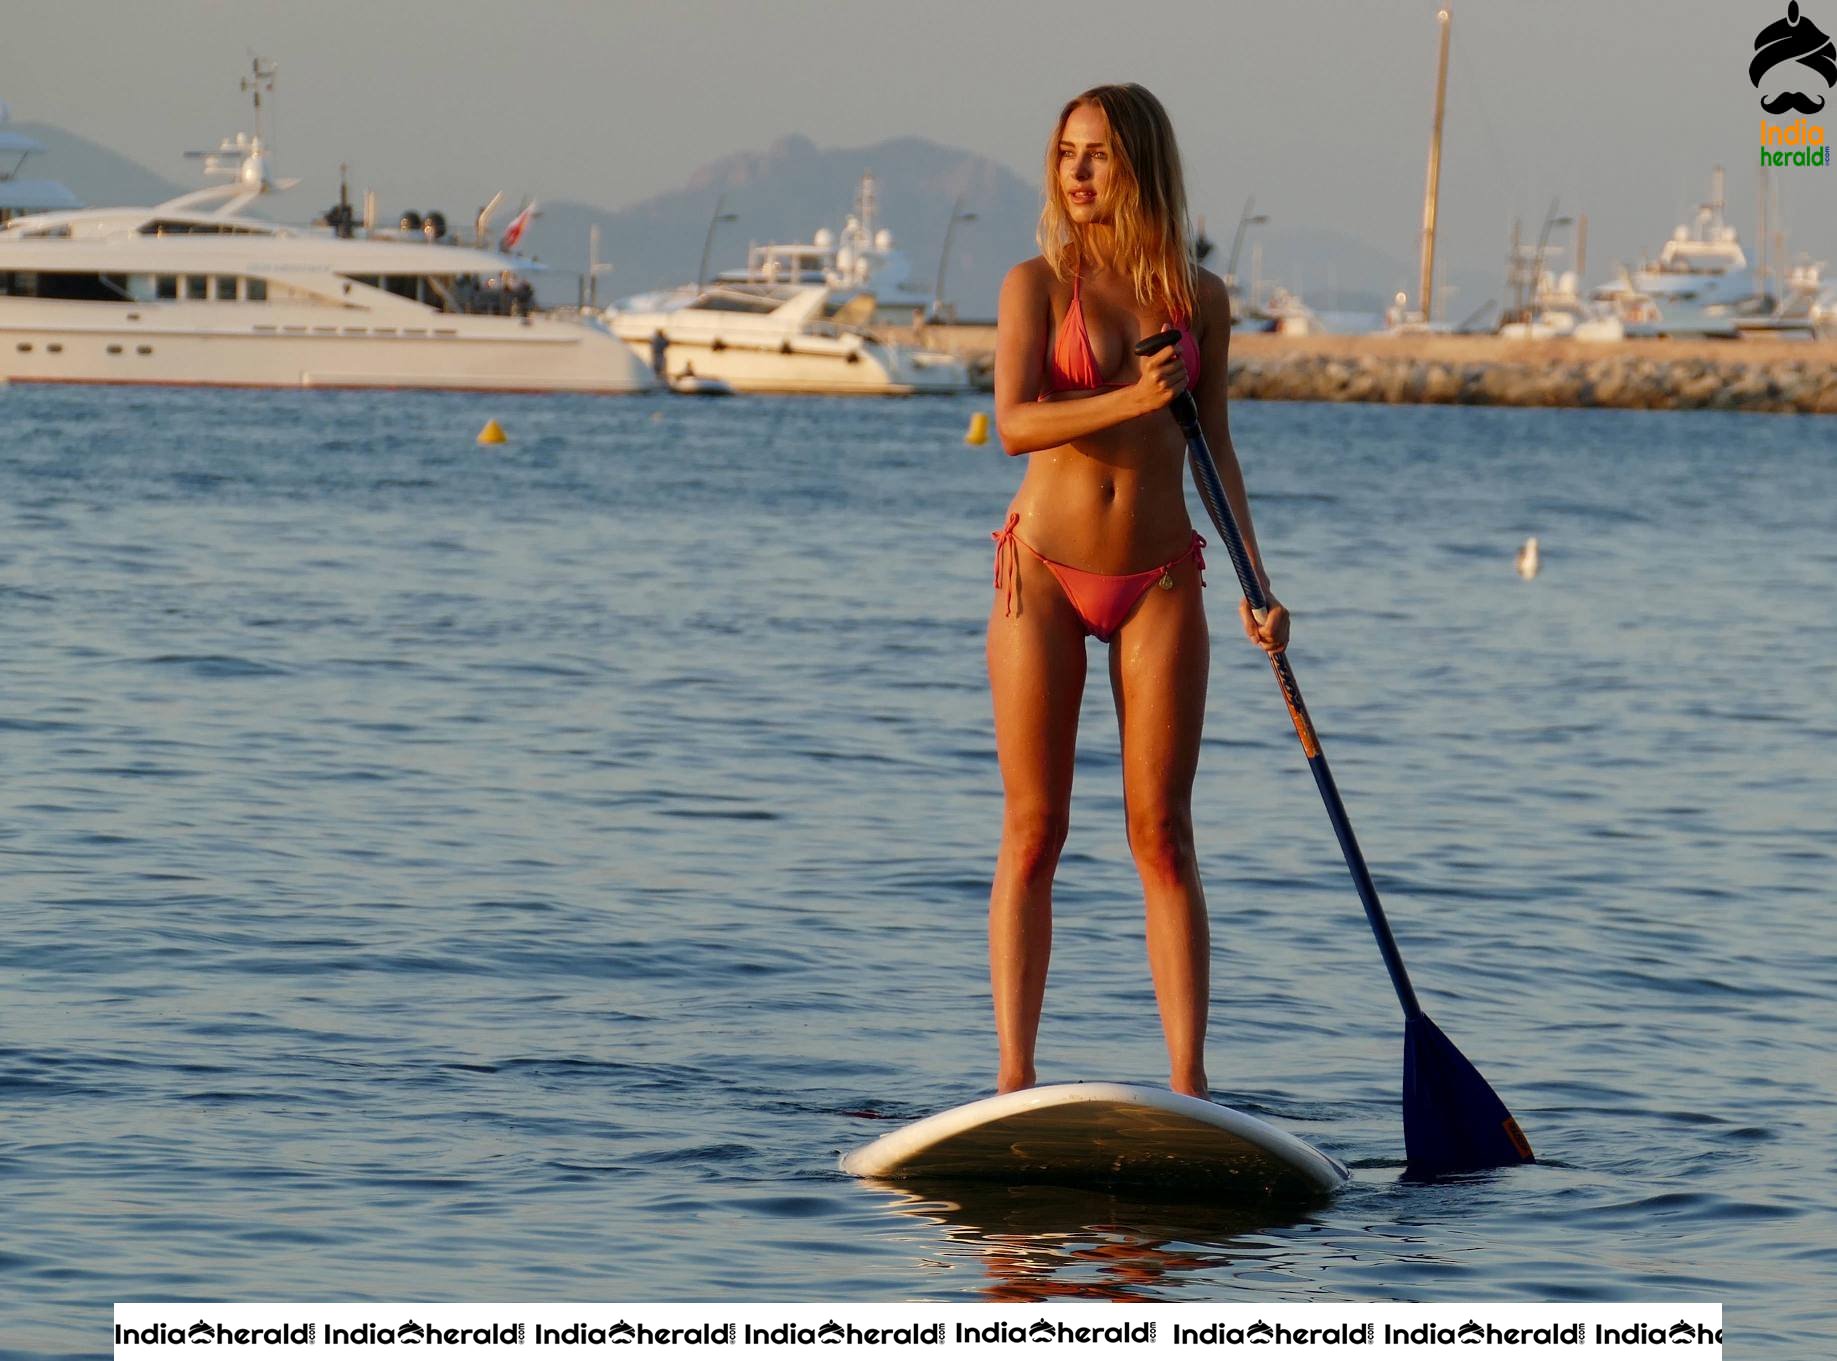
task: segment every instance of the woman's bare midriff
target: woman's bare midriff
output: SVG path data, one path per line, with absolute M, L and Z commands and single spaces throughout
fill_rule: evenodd
M 1031 453 L 1027 472 L 1008 510 L 1019 515 L 1019 537 L 1044 557 L 1089 571 L 1118 574 L 1145 571 L 1175 558 L 1189 546 L 1193 531 L 1184 500 L 1184 439 L 1168 411 L 1157 410 L 1068 444 Z

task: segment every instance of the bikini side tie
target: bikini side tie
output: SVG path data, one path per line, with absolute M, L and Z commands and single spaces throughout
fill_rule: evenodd
M 1015 532 L 1020 516 L 1011 512 L 1003 529 L 991 532 L 991 537 L 997 544 L 994 562 L 994 585 L 997 590 L 1006 588 L 1005 617 L 1012 617 L 1017 611 L 1019 588 L 1019 563 Z M 1004 553 L 1007 559 L 1006 581 L 1004 581 Z

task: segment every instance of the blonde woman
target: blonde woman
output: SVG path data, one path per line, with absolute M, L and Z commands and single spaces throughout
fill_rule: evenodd
M 1204 1048 L 1209 990 L 1209 933 L 1194 844 L 1190 804 L 1204 713 L 1210 642 L 1201 596 L 1204 540 L 1192 529 L 1183 495 L 1184 441 L 1166 406 L 1189 387 L 1259 578 L 1268 589 L 1226 417 L 1226 369 L 1231 309 L 1223 280 L 1192 263 L 1180 162 L 1169 117 L 1150 91 L 1132 84 L 1094 87 L 1063 107 L 1047 149 L 1039 255 L 1008 272 L 1000 297 L 995 378 L 997 422 L 1006 453 L 1030 456 L 1027 471 L 996 540 L 996 595 L 988 626 L 987 653 L 1005 803 L 1002 842 L 991 896 L 990 955 L 1003 1093 L 1035 1084 L 1035 1046 L 1050 952 L 1052 880 L 1066 835 L 1088 634 L 1108 644 L 1110 680 L 1120 727 L 1128 840 L 1144 888 L 1148 951 L 1175 1092 L 1208 1098 Z M 1247 636 L 1271 654 L 1287 646 L 1289 617 L 1273 596 L 1262 624 L 1240 608 Z M 1179 343 L 1137 361 L 1134 342 L 1172 326 L 1183 333 Z

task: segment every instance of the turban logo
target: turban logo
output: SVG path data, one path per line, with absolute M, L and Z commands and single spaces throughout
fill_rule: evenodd
M 1756 54 L 1749 67 L 1751 83 L 1758 88 L 1764 75 L 1780 64 L 1795 61 L 1819 74 L 1829 87 L 1837 84 L 1837 45 L 1807 17 L 1802 17 L 1797 0 L 1790 0 L 1785 20 L 1777 20 L 1762 30 L 1755 39 Z M 1825 102 L 1822 96 L 1810 97 L 1794 89 L 1760 101 L 1765 112 L 1778 115 L 1790 110 L 1811 114 L 1821 112 Z

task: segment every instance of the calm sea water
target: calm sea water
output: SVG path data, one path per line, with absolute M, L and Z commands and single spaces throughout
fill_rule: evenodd
M 1431 1186 L 1401 1180 L 1401 1019 L 1271 677 L 1237 632 L 1223 553 L 1212 572 L 1215 667 L 1196 808 L 1217 946 L 1210 1069 L 1218 1097 L 1279 1122 L 1355 1167 L 1355 1184 L 1315 1213 L 1277 1218 L 1055 1193 L 912 1201 L 841 1177 L 835 1155 L 910 1118 L 990 1092 L 994 1064 L 982 932 L 1000 801 L 981 651 L 994 528 L 1022 464 L 960 443 L 974 402 L 684 401 L 8 389 L 0 394 L 0 1149 L 0 1305 L 10 1346 L 37 1353 L 102 1354 L 115 1299 L 1726 1300 L 1732 1355 L 1828 1355 L 1833 1279 L 1833 807 L 1837 807 L 1837 436 L 1816 417 L 1239 404 L 1233 419 L 1278 591 L 1297 614 L 1292 656 L 1426 1007 L 1520 1116 L 1540 1164 Z M 1041 1051 L 1041 1079 L 1160 1079 L 1165 1070 L 1121 817 L 1116 735 L 1105 688 L 1090 688 Z M 1544 574 L 1517 580 L 1511 554 L 1527 534 L 1543 539 Z M 512 436 L 500 451 L 471 440 L 489 415 Z

